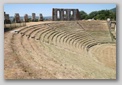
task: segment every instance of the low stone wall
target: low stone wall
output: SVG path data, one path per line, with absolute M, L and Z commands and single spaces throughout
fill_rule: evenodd
M 24 22 L 22 23 L 16 23 L 8 24 L 4 24 L 4 32 L 8 31 L 14 28 L 25 26 L 26 26 L 26 23 Z

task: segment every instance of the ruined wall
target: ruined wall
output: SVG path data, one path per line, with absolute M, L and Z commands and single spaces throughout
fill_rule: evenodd
M 35 21 L 36 19 L 36 14 L 34 13 L 32 13 L 32 21 Z
M 75 20 L 79 20 L 80 18 L 79 10 L 77 9 L 61 9 L 53 8 L 52 11 L 52 20 L 55 21 L 62 20 L 60 21 L 67 20 L 65 21 Z
M 4 24 L 10 24 L 11 22 L 9 18 L 9 14 L 6 14 L 4 11 Z
M 15 13 L 15 21 L 16 23 L 20 23 L 21 22 L 20 19 L 19 13 Z
M 6 14 L 5 16 L 5 20 L 9 20 L 9 14 Z
M 41 14 L 39 14 L 39 21 L 43 21 L 43 15 Z
M 28 22 L 28 14 L 25 14 L 24 19 L 25 22 Z
M 14 21 L 15 23 L 19 23 L 24 21 L 27 22 L 32 20 L 33 21 L 39 21 L 37 20 L 41 21 L 45 20 L 44 19 L 42 14 L 40 12 L 39 17 L 39 19 L 36 19 L 36 14 L 34 13 L 32 13 L 31 20 L 29 18 L 28 14 L 25 14 L 23 18 L 24 19 L 21 19 L 19 13 L 15 13 L 14 17 L 12 21 L 10 21 L 9 16 L 10 15 L 5 13 L 7 12 L 4 12 L 4 24 L 9 24 Z

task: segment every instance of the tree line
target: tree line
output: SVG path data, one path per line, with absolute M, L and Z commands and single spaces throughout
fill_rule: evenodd
M 107 20 L 107 18 L 110 18 L 112 20 L 116 20 L 116 11 L 108 10 L 101 10 L 99 11 L 94 11 L 89 14 L 88 14 L 84 11 L 80 11 L 80 19 L 85 20 L 89 19 L 100 20 Z

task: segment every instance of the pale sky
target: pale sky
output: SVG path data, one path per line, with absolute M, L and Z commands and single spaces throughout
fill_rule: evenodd
M 83 10 L 84 11 L 88 14 L 93 11 L 106 10 L 106 9 L 108 10 L 116 7 L 116 4 L 4 4 L 4 12 L 7 12 L 5 13 L 10 15 L 8 16 L 13 16 L 16 14 L 14 13 L 19 13 L 20 16 L 24 16 L 26 14 L 30 15 L 31 17 L 32 13 L 36 13 L 36 16 L 39 16 L 40 12 L 41 14 L 42 12 L 43 16 L 52 16 L 52 8 L 66 8 L 73 9 L 73 8 L 75 9 L 79 9 L 79 11 Z

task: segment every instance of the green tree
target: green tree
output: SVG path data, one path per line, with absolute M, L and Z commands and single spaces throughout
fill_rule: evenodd
M 101 20 L 107 20 L 107 18 L 110 18 L 112 20 L 116 20 L 116 9 L 115 11 L 109 10 L 102 10 L 98 11 L 94 11 L 89 14 L 85 13 L 87 12 L 81 11 L 80 12 L 80 18 L 83 19 L 93 19 L 93 17 L 96 21 L 98 19 Z
M 89 14 L 88 17 L 90 19 L 94 18 L 95 19 L 106 20 L 108 18 L 113 19 L 111 20 L 116 20 L 116 13 L 112 11 L 108 10 L 101 10 L 99 11 L 94 11 Z
M 96 11 L 91 12 L 88 16 L 88 19 L 96 18 L 94 17 L 97 16 L 98 12 Z
M 84 11 L 80 11 L 80 18 L 83 19 L 87 19 L 88 18 L 88 14 L 85 12 Z

